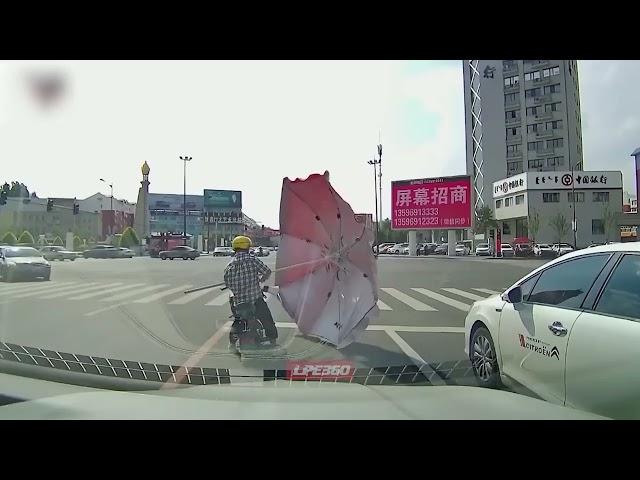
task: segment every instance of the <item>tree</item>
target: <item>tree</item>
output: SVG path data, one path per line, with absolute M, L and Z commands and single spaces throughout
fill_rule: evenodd
M 532 209 L 530 216 L 529 214 L 528 226 L 528 230 L 530 234 L 531 239 L 535 242 L 535 240 L 540 228 L 540 214 L 536 209 Z
M 481 233 L 485 235 L 486 239 L 488 230 L 496 227 L 497 223 L 493 215 L 493 211 L 491 207 L 487 206 L 483 206 L 476 210 L 476 219 L 474 227 L 474 233 L 479 234 Z
M 22 243 L 35 244 L 35 240 L 30 232 L 25 230 L 20 236 L 17 243 Z
M 556 238 L 558 239 L 557 243 L 561 243 L 564 237 L 568 233 L 569 227 L 568 222 L 566 218 L 562 213 L 559 212 L 550 218 L 549 222 L 549 226 L 553 229 L 556 234 Z
M 60 236 L 56 236 L 54 240 L 53 245 L 58 246 L 63 246 L 63 242 Z
M 76 251 L 80 250 L 82 243 L 82 241 L 80 237 L 76 235 L 75 235 L 73 239 L 73 250 Z
M 18 243 L 15 235 L 11 232 L 6 232 L 0 241 L 0 243 L 3 243 L 9 245 L 14 245 Z
M 608 242 L 610 239 L 610 234 L 614 234 L 617 226 L 617 217 L 615 212 L 610 208 L 609 203 L 603 208 L 602 215 L 602 219 L 606 241 Z M 620 241 L 620 236 L 618 233 L 618 238 L 615 239 L 615 241 Z
M 120 244 L 119 242 L 120 247 L 129 248 L 133 246 L 138 246 L 140 243 L 139 239 L 135 231 L 132 227 L 127 227 L 120 238 Z
M 10 185 L 6 181 L 3 185 L 1 189 L 7 193 L 7 197 L 20 198 L 29 198 L 30 194 L 28 189 L 26 185 L 20 182 L 12 181 Z

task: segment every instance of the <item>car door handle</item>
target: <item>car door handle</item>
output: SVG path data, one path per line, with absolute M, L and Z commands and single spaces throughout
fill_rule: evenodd
M 551 325 L 548 327 L 551 332 L 556 336 L 564 336 L 568 333 L 566 328 L 562 326 L 561 322 L 556 321 Z

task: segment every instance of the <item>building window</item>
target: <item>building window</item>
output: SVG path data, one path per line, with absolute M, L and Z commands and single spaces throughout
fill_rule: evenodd
M 538 160 L 529 160 L 528 163 L 530 169 L 533 169 L 540 168 L 544 167 L 544 160 L 540 159 L 536 159 Z
M 548 158 L 548 166 L 560 166 L 564 165 L 564 157 L 562 156 L 556 156 L 558 157 L 554 157 Z
M 507 174 L 510 175 L 516 174 L 522 172 L 522 163 L 523 162 L 520 161 L 516 162 L 507 162 Z
M 541 92 L 541 89 L 538 87 L 536 88 L 525 90 L 525 97 L 527 98 L 531 98 L 540 96 Z M 547 88 L 546 86 L 545 89 Z
M 518 93 L 513 93 L 509 94 L 506 94 L 504 95 L 505 103 L 512 103 L 517 101 L 518 97 Z
M 563 138 L 557 138 L 555 139 L 547 140 L 547 148 L 558 148 L 563 147 Z
M 559 193 L 557 192 L 544 192 L 543 195 L 543 202 L 546 203 L 559 203 Z
M 506 147 L 507 151 L 507 157 L 509 157 L 518 156 L 520 151 L 521 151 L 521 146 L 520 144 L 516 144 L 514 145 L 509 145 Z
M 508 70 L 513 68 L 517 68 L 517 64 L 515 60 L 503 60 L 503 70 Z
M 539 110 L 539 107 L 527 107 L 526 110 L 526 115 L 529 116 L 534 116 L 538 115 Z
M 515 76 L 507 77 L 504 78 L 504 86 L 507 87 L 514 86 L 519 84 L 519 77 L 520 76 L 516 75 Z
M 510 111 L 505 112 L 505 120 L 509 121 L 510 120 L 520 119 L 520 110 L 512 110 Z
M 544 93 L 545 95 L 553 93 L 559 93 L 560 91 L 560 84 L 556 84 L 552 85 L 544 86 Z
M 515 204 L 518 205 L 522 205 L 524 202 L 524 194 L 520 194 L 515 197 Z
M 512 234 L 511 233 L 510 230 L 510 225 L 507 223 L 503 222 L 502 226 L 503 234 L 508 235 Z
M 542 70 L 542 74 L 544 78 L 551 76 L 559 75 L 560 71 L 559 66 L 554 66 L 556 67 L 547 68 Z
M 595 235 L 604 235 L 605 232 L 604 227 L 604 223 L 602 219 L 592 219 L 592 234 Z
M 528 125 L 527 126 L 527 133 L 537 133 L 539 130 L 539 125 L 541 124 L 530 124 Z
M 498 209 L 502 207 L 502 201 L 500 198 L 498 201 L 497 199 L 495 203 L 496 209 Z
M 545 105 L 545 112 L 552 112 L 559 111 L 561 103 L 562 102 L 554 102 L 556 103 L 546 104 Z
M 507 128 L 506 131 L 506 136 L 509 137 L 516 136 L 521 134 L 521 127 L 518 126 L 518 127 Z
M 556 121 L 552 121 L 546 122 L 546 128 L 547 130 L 554 129 L 561 129 L 563 128 L 563 124 L 562 120 L 554 120 Z
M 602 203 L 609 202 L 609 192 L 592 192 L 593 196 L 593 202 Z
M 534 72 L 525 73 L 524 78 L 526 81 L 539 80 L 540 78 L 540 71 L 532 71 Z
M 505 207 L 505 208 L 508 207 L 512 206 L 513 202 L 513 197 L 508 197 L 504 199 Z
M 585 199 L 585 192 L 575 192 L 575 199 L 575 203 L 584 203 Z M 567 194 L 569 204 L 570 203 L 574 203 L 573 194 L 574 192 L 568 192 L 568 196 Z
M 528 147 L 528 151 L 537 151 L 543 149 L 543 141 L 536 141 L 532 142 L 528 142 L 527 147 Z

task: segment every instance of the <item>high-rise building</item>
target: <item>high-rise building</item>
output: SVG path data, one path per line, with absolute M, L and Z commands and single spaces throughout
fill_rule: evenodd
M 463 60 L 466 141 L 466 160 L 467 174 L 471 175 L 474 187 L 474 207 L 492 206 L 492 184 L 498 180 L 525 172 L 583 170 L 583 159 L 579 91 L 577 64 L 576 60 Z

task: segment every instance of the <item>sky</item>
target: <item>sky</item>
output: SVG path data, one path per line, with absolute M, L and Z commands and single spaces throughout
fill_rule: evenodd
M 110 194 L 101 177 L 114 185 L 114 196 L 135 202 L 141 178 L 140 167 L 146 159 L 150 167 L 151 193 L 183 193 L 183 154 L 193 157 L 187 168 L 187 194 L 202 194 L 203 188 L 243 190 L 243 211 L 263 225 L 277 227 L 282 178 L 302 178 L 329 170 L 331 183 L 358 214 L 374 212 L 373 168 L 366 162 L 374 157 L 379 140 L 383 145 L 383 217 L 389 217 L 390 180 L 465 174 L 465 163 L 462 61 L 94 61 L 0 62 L 0 180 L 20 180 L 41 197 L 51 196 L 84 198 L 99 191 Z M 640 120 L 635 114 L 640 98 L 634 79 L 640 76 L 640 61 L 579 61 L 579 73 L 582 113 L 584 164 L 586 169 L 622 169 L 626 190 L 635 190 L 631 152 L 640 145 Z M 65 79 L 65 90 L 46 108 L 33 96 L 33 76 L 51 73 Z

